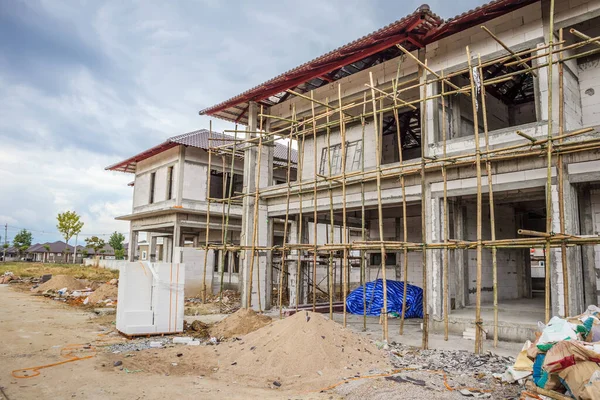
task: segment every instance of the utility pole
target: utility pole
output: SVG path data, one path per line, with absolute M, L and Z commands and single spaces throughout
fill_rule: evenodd
M 6 256 L 7 234 L 7 230 L 8 226 L 6 222 L 5 227 L 4 245 L 5 244 L 3 247 L 3 262 L 6 262 Z

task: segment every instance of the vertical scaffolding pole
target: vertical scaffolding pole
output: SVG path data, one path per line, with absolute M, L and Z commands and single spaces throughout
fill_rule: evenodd
M 212 150 L 209 148 L 212 144 L 212 119 L 209 123 L 209 128 L 208 141 L 209 145 L 208 154 L 208 169 L 207 188 L 207 192 L 206 196 L 207 200 L 207 212 L 206 223 L 205 246 L 204 263 L 203 280 L 202 303 L 206 303 L 206 274 L 209 246 L 210 217 L 211 201 L 211 190 L 210 192 L 211 184 L 212 156 Z
M 299 183 L 298 200 L 299 198 L 299 211 L 298 242 L 302 244 L 303 224 L 303 209 L 302 186 L 302 175 L 303 171 L 304 157 L 305 135 L 302 135 L 302 137 L 300 149 L 300 153 L 298 159 L 298 168 L 297 172 Z M 302 251 L 299 247 L 298 252 L 296 292 L 296 312 L 298 311 L 298 307 L 300 300 L 300 293 L 302 261 Z
M 318 233 L 317 224 L 317 156 L 316 145 L 317 141 L 315 113 L 314 91 L 311 90 L 310 94 L 311 98 L 312 123 L 313 139 L 313 174 L 314 178 L 313 191 L 313 239 L 314 243 L 313 252 L 313 287 L 312 291 L 313 305 L 313 312 L 317 311 L 316 310 L 317 270 L 317 248 L 318 244 L 317 237 Z
M 550 235 L 552 231 L 552 156 L 553 142 L 552 138 L 553 134 L 553 109 L 552 104 L 553 100 L 552 96 L 553 92 L 553 66 L 554 18 L 554 0 L 550 0 L 550 4 L 548 42 L 548 111 L 547 154 L 547 170 L 546 193 L 546 232 L 548 236 L 545 247 L 545 318 L 547 323 L 550 319 L 551 313 L 551 296 L 550 289 L 551 283 L 550 276 L 551 272 L 550 265 L 551 260 L 550 245 Z
M 329 252 L 328 275 L 329 286 L 328 284 L 329 294 L 329 311 L 330 319 L 333 319 L 333 303 L 335 292 L 335 280 L 333 272 L 334 265 L 333 254 L 330 250 Z M 333 222 L 334 218 L 333 201 L 333 196 L 332 181 L 328 180 L 329 209 L 330 219 L 329 227 L 331 240 L 334 241 L 334 227 Z M 327 127 L 326 130 L 327 155 L 328 171 L 328 176 L 332 176 L 331 156 L 330 139 L 331 129 L 329 125 L 330 119 L 330 112 L 328 112 L 326 116 Z M 326 98 L 326 104 L 329 105 L 329 98 Z
M 421 138 L 421 169 L 420 173 L 421 181 L 421 218 L 422 240 L 422 255 L 423 297 L 423 322 L 422 345 L 422 349 L 428 349 L 429 330 L 428 299 L 428 286 L 427 255 L 427 227 L 426 222 L 427 218 L 426 190 L 425 168 L 426 164 L 425 157 L 426 156 L 425 141 L 426 112 L 427 96 L 427 59 L 423 64 L 419 63 L 420 78 L 423 82 L 421 98 L 421 125 L 422 129 Z
M 564 133 L 564 75 L 563 54 L 562 50 L 563 46 L 563 27 L 559 31 L 559 37 L 560 47 L 558 67 L 559 71 L 559 138 L 559 144 L 563 143 L 562 137 Z M 559 212 L 560 234 L 566 234 L 565 223 L 564 185 L 564 172 L 563 157 L 560 151 L 557 158 L 558 182 Z M 561 260 L 563 276 L 564 314 L 565 317 L 569 316 L 569 291 L 568 282 L 569 284 L 568 270 L 567 247 L 564 241 L 561 244 Z
M 487 111 L 486 92 L 485 85 L 481 84 L 482 117 L 483 118 L 486 154 L 486 167 L 488 184 L 491 240 L 496 241 L 495 216 L 495 210 L 493 189 L 491 161 L 489 159 L 489 133 L 487 115 Z M 498 288 L 497 265 L 497 250 L 496 246 L 492 246 L 492 263 L 493 285 L 494 324 L 494 347 L 497 347 L 498 341 Z M 482 83 L 484 76 L 480 55 L 478 53 L 478 68 Z
M 381 194 L 381 150 L 380 135 L 377 117 L 377 104 L 375 92 L 375 86 L 372 72 L 369 73 L 370 78 L 374 123 L 374 127 L 376 147 L 376 179 L 377 185 L 378 207 L 379 238 L 381 245 L 382 282 L 383 284 L 383 309 L 381 310 L 383 323 L 383 340 L 388 340 L 387 317 L 387 290 L 386 267 L 386 252 L 384 240 L 383 225 L 382 197 Z
M 363 288 L 363 331 L 366 331 L 367 317 L 366 287 L 366 272 L 365 274 L 366 264 L 365 259 L 366 253 L 364 250 L 360 250 L 361 264 L 361 281 Z M 364 92 L 363 99 L 363 112 L 361 118 L 362 131 L 361 142 L 361 172 L 364 173 L 365 164 L 364 166 L 365 130 L 366 120 L 364 116 L 366 114 L 367 94 Z M 365 193 L 364 180 L 361 180 L 361 239 L 364 243 L 366 239 L 365 216 Z
M 472 61 L 469 47 L 467 45 L 466 50 L 469 70 L 471 91 L 474 130 L 476 154 L 477 193 L 477 258 L 476 281 L 476 318 L 475 353 L 480 354 L 482 351 L 483 345 L 482 341 L 483 337 L 481 314 L 481 293 L 482 271 L 482 195 L 481 184 L 482 180 L 481 165 L 481 155 L 479 137 L 478 112 L 477 91 L 482 86 L 478 71 L 472 67 Z M 478 81 L 477 87 L 475 84 L 476 77 Z
M 286 272 L 286 267 L 287 263 L 286 256 L 286 248 L 288 235 L 290 195 L 291 189 L 291 157 L 293 134 L 295 124 L 291 124 L 288 142 L 287 162 L 288 160 L 287 169 L 287 182 L 286 205 L 286 212 L 284 224 L 284 229 L 283 244 L 281 258 L 281 264 L 279 284 L 279 291 L 278 295 L 279 299 L 279 314 L 281 320 L 283 317 L 282 309 L 283 307 L 283 292 L 284 276 Z M 292 120 L 296 121 L 295 103 L 292 107 Z
M 250 259 L 250 269 L 247 292 L 247 303 L 249 309 L 251 304 L 253 281 L 253 275 L 258 229 L 258 214 L 260 178 L 263 137 L 262 131 L 263 125 L 263 106 L 261 106 L 259 125 L 259 140 L 258 140 L 256 173 L 253 218 L 253 229 Z M 260 288 L 260 265 L 257 269 L 257 288 L 259 311 L 262 311 Z
M 449 327 L 449 297 L 448 268 L 448 262 L 449 252 L 447 244 L 448 244 L 448 210 L 447 187 L 447 172 L 445 162 L 442 167 L 443 187 L 443 211 L 444 231 L 443 233 L 445 246 L 443 252 L 443 302 L 444 324 L 444 340 L 448 341 Z M 440 74 L 442 79 L 440 83 L 441 87 L 442 122 L 443 157 L 446 158 L 447 154 L 447 138 L 446 121 L 445 94 L 444 70 L 442 70 Z
M 344 119 L 344 115 L 342 109 L 342 103 L 341 84 L 338 84 L 339 113 L 342 154 L 342 222 L 343 227 L 342 230 L 342 237 L 340 238 L 344 246 L 342 262 L 343 278 L 343 326 L 346 327 L 347 321 L 347 315 L 346 300 L 348 289 L 348 250 L 346 246 L 348 244 L 347 229 L 346 202 L 346 154 L 347 150 L 346 141 L 346 136 Z
M 224 274 L 224 265 L 225 255 L 227 251 L 227 247 L 228 233 L 229 223 L 231 204 L 233 193 L 233 181 L 234 171 L 235 157 L 237 138 L 237 124 L 236 127 L 236 131 L 234 135 L 234 140 L 232 149 L 230 169 L 230 183 L 228 190 L 227 207 L 227 211 L 222 230 L 223 246 L 221 258 L 221 271 L 220 286 L 219 297 L 221 303 L 222 301 L 223 286 Z M 225 191 L 226 178 L 223 191 Z M 225 177 L 225 172 L 223 171 L 224 179 Z M 223 162 L 224 164 L 224 157 Z

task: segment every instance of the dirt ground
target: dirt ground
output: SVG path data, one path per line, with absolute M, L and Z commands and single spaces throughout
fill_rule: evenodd
M 458 399 L 462 397 L 459 393 L 446 391 L 440 378 L 419 372 L 403 374 L 410 380 L 393 381 L 383 378 L 358 380 L 343 384 L 323 394 L 296 387 L 292 390 L 257 381 L 243 383 L 218 373 L 219 380 L 210 377 L 212 366 L 207 355 L 206 365 L 191 357 L 201 357 L 202 349 L 179 346 L 161 350 L 150 349 L 139 352 L 115 354 L 107 352 L 103 346 L 127 342 L 123 337 L 104 334 L 113 329 L 114 315 L 98 317 L 89 311 L 15 289 L 6 285 L 0 285 L 0 368 L 0 400 L 13 399 L 77 398 L 86 399 L 124 398 L 133 399 L 163 399 L 169 396 L 184 398 L 198 397 L 204 399 L 326 399 L 330 400 L 371 398 L 380 399 Z M 95 345 L 96 355 L 91 358 L 40 369 L 40 376 L 23 379 L 14 378 L 10 372 L 62 361 L 61 351 L 66 345 Z M 196 372 L 181 374 L 176 370 L 189 364 Z M 93 349 L 78 349 L 80 357 L 93 354 Z M 207 346 L 205 351 L 217 351 L 220 347 Z M 114 360 L 121 360 L 124 365 L 113 367 Z M 419 380 L 426 381 L 427 385 L 418 384 Z

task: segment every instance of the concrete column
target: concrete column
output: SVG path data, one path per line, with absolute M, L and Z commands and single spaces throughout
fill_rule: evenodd
M 173 238 L 171 246 L 171 253 L 169 259 L 168 257 L 168 262 L 173 262 L 173 254 L 175 250 L 175 247 L 177 247 L 181 246 L 181 228 L 178 220 L 177 216 L 174 225 L 173 234 Z
M 298 265 L 297 261 L 291 261 L 286 263 L 289 275 L 288 274 L 289 303 L 289 307 L 297 305 L 298 300 L 296 297 L 296 288 L 298 283 L 297 281 Z M 288 237 L 288 244 L 298 244 L 298 223 L 296 219 L 290 219 L 290 223 Z M 291 260 L 297 260 L 298 251 L 297 250 L 293 250 L 285 257 Z
M 248 286 L 250 279 L 250 270 L 252 266 L 253 272 L 251 294 L 251 304 L 253 308 L 258 309 L 259 303 L 265 309 L 270 308 L 271 296 L 271 283 L 268 271 L 271 267 L 269 263 L 270 251 L 257 251 L 252 258 L 250 249 L 243 253 L 242 264 L 243 277 L 242 296 L 242 305 L 246 307 Z M 256 229 L 256 246 L 272 246 L 271 223 L 267 216 L 267 203 L 259 200 L 256 224 L 254 227 L 254 218 L 255 200 L 254 196 L 245 196 L 243 201 L 242 220 L 242 229 L 240 241 L 242 245 L 249 246 L 253 244 L 254 233 Z M 244 158 L 244 193 L 251 194 L 255 192 L 256 179 L 258 171 L 258 146 L 249 146 L 245 151 Z M 272 184 L 273 146 L 263 146 L 260 163 L 260 174 L 258 182 L 260 189 Z M 258 128 L 257 120 L 258 108 L 256 102 L 250 102 L 248 112 L 248 125 L 249 133 L 245 136 L 248 140 L 256 135 L 249 132 L 255 132 Z M 253 258 L 254 265 L 250 265 Z
M 450 275 L 455 279 L 456 295 L 455 302 L 456 308 L 464 308 L 468 303 L 468 267 L 466 261 L 467 259 L 465 255 L 466 250 L 453 250 L 453 264 L 450 269 L 454 272 Z M 453 238 L 459 240 L 465 240 L 465 233 L 464 210 L 459 199 L 456 201 L 452 202 L 452 207 L 453 229 L 454 227 Z
M 183 197 L 184 175 L 185 155 L 186 147 L 182 145 L 179 148 L 179 154 L 177 166 L 177 176 L 176 199 L 176 206 L 182 206 Z
M 444 293 L 442 274 L 443 267 L 442 250 L 430 250 L 428 253 L 428 275 L 429 279 L 428 286 L 430 315 L 434 318 L 443 318 L 443 296 L 449 296 L 449 293 Z M 443 232 L 442 228 L 443 218 L 443 206 L 440 198 L 431 198 L 426 194 L 430 207 L 431 220 L 427 224 L 427 238 L 431 238 L 431 242 L 443 242 Z
M 156 254 L 157 248 L 157 237 L 150 233 L 149 234 L 149 251 L 148 260 L 152 262 L 158 261 L 157 260 L 157 252 Z
M 595 262 L 596 253 L 595 249 L 597 246 L 592 245 L 582 246 L 582 256 L 584 291 L 584 305 L 598 304 L 596 269 Z M 580 233 L 583 235 L 595 235 L 592 204 L 590 185 L 586 185 L 580 189 L 578 194 L 580 210 Z
M 575 247 L 567 248 L 567 264 L 569 299 L 569 315 L 576 315 L 582 312 L 585 308 L 583 296 L 584 289 L 582 271 L 581 252 L 579 248 Z M 559 315 L 564 316 L 564 286 L 561 248 L 552 248 L 550 260 L 551 264 L 550 268 L 551 274 L 551 299 L 552 315 Z M 565 233 L 575 235 L 579 234 L 579 215 L 577 193 L 567 179 L 564 179 L 565 228 Z M 558 195 L 558 185 L 552 184 L 552 199 L 552 220 L 552 228 L 553 232 L 560 232 L 559 208 Z
M 130 236 L 128 252 L 128 257 L 129 261 L 135 261 L 135 258 L 137 254 L 137 252 L 138 232 L 133 230 L 130 223 Z

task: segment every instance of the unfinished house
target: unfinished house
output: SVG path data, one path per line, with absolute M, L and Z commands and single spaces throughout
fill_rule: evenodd
M 217 148 L 209 155 L 208 148 L 235 143 L 235 135 L 226 135 L 203 129 L 172 137 L 160 144 L 106 168 L 110 170 L 134 174 L 132 213 L 116 218 L 130 222 L 129 260 L 173 262 L 186 262 L 186 295 L 193 296 L 203 290 L 204 268 L 209 269 L 206 274 L 209 278 L 206 287 L 238 289 L 239 259 L 237 251 L 226 249 L 211 251 L 207 257 L 196 249 L 208 243 L 227 243 L 233 245 L 239 244 L 242 218 L 242 201 L 238 198 L 243 189 L 244 169 L 243 153 L 222 155 Z M 291 164 L 295 163 L 296 153 L 283 145 L 277 144 L 271 147 L 273 160 L 269 160 L 270 165 L 288 165 L 288 157 L 292 157 Z M 280 168 L 273 168 L 270 185 L 284 181 L 288 175 Z M 144 234 L 148 244 L 140 245 L 140 234 Z
M 227 148 L 231 151 L 245 150 L 245 167 L 240 242 L 246 306 L 263 308 L 325 303 L 330 311 L 345 309 L 346 294 L 363 282 L 378 279 L 404 281 L 424 289 L 423 347 L 427 347 L 428 330 L 460 333 L 470 327 L 477 327 L 476 350 L 480 351 L 484 329 L 490 338 L 522 341 L 530 337 L 538 321 L 548 320 L 552 315 L 575 315 L 599 301 L 600 251 L 600 141 L 596 127 L 600 122 L 600 0 L 557 1 L 497 0 L 445 21 L 426 5 L 390 25 L 299 66 L 222 103 L 199 113 L 246 124 L 245 140 Z M 289 139 L 298 150 L 298 180 L 274 187 L 268 175 L 275 167 L 264 144 L 277 139 Z M 276 246 L 269 227 L 276 223 L 284 223 L 284 242 Z M 281 267 L 274 262 L 273 253 L 281 254 Z M 384 339 L 389 324 L 384 317 Z

